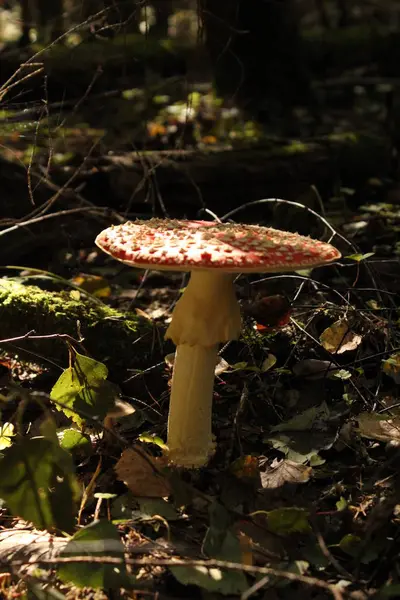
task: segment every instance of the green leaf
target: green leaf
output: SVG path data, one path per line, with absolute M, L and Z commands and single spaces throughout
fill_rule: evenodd
M 209 511 L 209 520 L 210 524 L 203 542 L 203 549 L 204 553 L 211 557 L 217 558 L 221 558 L 220 554 L 222 546 L 228 530 L 232 523 L 230 515 L 220 503 L 215 501 L 210 504 Z
M 323 422 L 327 420 L 330 414 L 329 409 L 325 402 L 322 402 L 319 406 L 310 408 L 299 414 L 287 421 L 276 426 L 271 429 L 272 432 L 289 431 L 303 431 L 311 429 L 319 420 Z
M 266 358 L 264 360 L 261 367 L 261 372 L 265 373 L 269 370 L 276 364 L 277 360 L 276 356 L 272 354 L 268 354 Z
M 4 450 L 6 448 L 10 447 L 12 444 L 12 437 L 15 436 L 14 429 L 14 425 L 11 423 L 6 422 L 1 426 L 0 427 L 0 450 Z
M 155 516 L 159 516 L 169 521 L 173 521 L 179 519 L 179 515 L 175 509 L 170 503 L 166 501 L 161 498 L 136 498 L 137 503 L 139 504 L 140 512 L 145 516 L 151 518 Z
M 396 384 L 400 384 L 400 352 L 397 352 L 388 357 L 386 360 L 382 361 L 383 372 L 394 380 Z
M 384 550 L 385 539 L 375 540 L 374 544 L 368 544 L 365 548 L 362 540 L 359 536 L 352 534 L 347 534 L 339 541 L 339 548 L 346 554 L 354 558 L 359 559 L 362 564 L 368 564 L 377 559 Z
M 124 561 L 124 549 L 117 528 L 106 520 L 98 520 L 80 530 L 74 535 L 60 554 L 60 557 L 66 557 L 71 558 L 85 555 L 97 557 L 105 556 L 118 558 L 123 562 L 119 564 L 85 563 L 74 562 L 61 564 L 57 571 L 57 576 L 64 582 L 73 584 L 79 587 L 104 588 L 117 589 L 121 587 L 131 585 Z
M 0 480 L 0 497 L 4 499 L 13 514 L 31 522 L 40 529 L 57 528 L 66 531 L 72 530 L 75 523 L 75 502 L 79 494 L 79 487 L 74 475 L 73 463 L 70 455 L 50 440 L 43 438 L 25 439 L 15 444 L 5 453 L 4 457 L 0 462 L 2 476 Z
M 335 371 L 329 375 L 329 378 L 335 378 L 339 379 L 344 380 L 350 379 L 352 376 L 351 372 L 345 369 L 344 369 L 335 370 Z
M 226 595 L 239 595 L 249 588 L 246 576 L 241 572 L 202 567 L 189 567 L 171 567 L 171 571 L 178 581 L 185 585 L 191 584 L 196 585 L 208 591 L 220 593 Z M 239 540 L 229 528 L 231 524 L 230 514 L 217 502 L 213 502 L 209 507 L 210 525 L 203 543 L 203 550 L 209 556 L 217 559 L 242 563 L 242 554 Z
M 118 392 L 118 387 L 107 381 L 108 370 L 105 365 L 86 356 L 76 353 L 73 365 L 65 370 L 61 375 L 51 391 L 50 397 L 56 404 L 56 408 L 61 411 L 81 427 L 85 419 L 79 412 L 97 420 L 102 420 L 113 406 Z
M 209 568 L 201 566 L 177 566 L 169 568 L 176 579 L 183 585 L 195 585 L 210 592 L 217 592 L 226 595 L 240 595 L 249 587 L 247 583 L 243 587 L 236 577 L 232 577 L 232 575 L 242 575 L 244 579 L 243 573 L 237 572 L 225 572 L 218 568 Z
M 359 553 L 360 545 L 362 541 L 360 537 L 353 534 L 347 534 L 339 541 L 339 548 L 345 553 L 353 557 L 357 557 Z
M 296 507 L 283 507 L 268 512 L 268 528 L 271 532 L 282 535 L 286 535 L 294 533 L 307 533 L 311 531 L 311 528 L 308 519 L 309 513 L 305 509 Z
M 153 434 L 147 432 L 143 432 L 143 433 L 139 435 L 138 440 L 144 443 L 151 443 L 156 445 L 162 449 L 167 451 L 168 447 L 160 437 Z
M 336 503 L 336 509 L 339 511 L 343 511 L 347 509 L 348 504 L 345 498 L 344 497 L 340 497 L 340 498 Z
M 349 255 L 344 258 L 346 258 L 350 260 L 352 260 L 356 262 L 360 262 L 365 260 L 371 257 L 376 253 L 373 252 L 367 252 L 369 253 L 361 254 L 361 253 Z
M 65 428 L 57 431 L 57 436 L 59 440 L 60 446 L 64 449 L 74 454 L 83 455 L 88 455 L 92 454 L 93 450 L 92 442 L 88 436 L 73 428 Z
M 291 432 L 290 434 L 278 433 L 269 437 L 265 437 L 263 441 L 269 443 L 276 449 L 283 453 L 287 459 L 299 464 L 304 464 L 308 462 L 311 466 L 317 466 L 322 464 L 326 461 L 317 454 L 321 450 L 330 448 L 333 444 L 337 436 L 331 436 L 324 433 L 319 435 L 314 433 L 306 435 L 306 432 Z

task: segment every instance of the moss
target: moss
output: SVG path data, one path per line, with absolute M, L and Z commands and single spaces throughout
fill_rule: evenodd
M 35 330 L 35 335 L 44 336 L 54 334 L 67 334 L 76 339 L 83 338 L 82 344 L 89 354 L 95 358 L 106 362 L 111 369 L 124 369 L 128 367 L 142 369 L 152 364 L 153 329 L 149 322 L 134 315 L 122 313 L 105 305 L 91 301 L 83 296 L 77 301 L 69 292 L 52 292 L 44 291 L 35 286 L 26 286 L 18 282 L 2 279 L 0 283 L 0 304 L 1 338 L 5 339 L 26 335 L 30 330 Z M 48 363 L 48 359 L 65 367 L 68 356 L 67 347 L 63 339 L 25 339 L 12 344 L 8 343 L 0 345 L 7 349 L 25 353 L 33 353 L 39 362 Z

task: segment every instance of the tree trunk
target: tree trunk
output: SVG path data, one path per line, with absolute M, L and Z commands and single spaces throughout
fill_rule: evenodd
M 259 119 L 272 123 L 275 118 L 287 116 L 293 106 L 308 100 L 310 92 L 308 78 L 303 62 L 296 16 L 292 0 L 285 1 L 245 0 L 200 0 L 206 35 L 206 42 L 212 62 L 215 66 L 215 78 L 217 89 L 223 96 L 235 98 Z
M 168 37 L 168 32 L 169 18 L 173 11 L 173 0 L 153 0 L 151 3 L 155 13 L 156 24 L 150 29 L 150 33 L 156 37 L 162 39 Z

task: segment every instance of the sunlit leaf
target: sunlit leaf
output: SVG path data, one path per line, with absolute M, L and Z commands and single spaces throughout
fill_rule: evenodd
M 55 403 L 55 407 L 80 426 L 84 423 L 85 417 L 80 415 L 79 412 L 98 420 L 103 419 L 115 403 L 118 392 L 118 388 L 113 384 L 107 381 L 108 370 L 105 365 L 89 357 L 76 353 L 71 367 L 65 369 L 51 390 L 50 397 Z
M 72 283 L 80 287 L 84 290 L 98 298 L 109 298 L 111 294 L 111 288 L 106 279 L 103 278 L 103 277 L 90 274 L 80 274 L 72 279 Z
M 339 320 L 332 324 L 331 326 L 324 330 L 320 336 L 320 341 L 324 349 L 332 353 L 339 354 L 349 351 L 355 350 L 362 342 L 362 337 L 351 330 L 349 325 L 346 320 Z
M 93 453 L 93 446 L 91 441 L 89 437 L 76 429 L 70 428 L 65 428 L 57 431 L 57 436 L 59 440 L 60 446 L 64 449 L 74 454 L 81 454 L 85 455 Z
M 15 435 L 14 430 L 14 425 L 11 423 L 5 422 L 4 424 L 0 426 L 0 450 L 4 450 L 6 448 L 10 447 L 12 444 L 12 439 Z
M 348 505 L 348 503 L 344 497 L 340 497 L 340 498 L 336 503 L 336 508 L 338 511 L 342 511 L 346 509 Z
M 356 262 L 360 262 L 365 260 L 373 256 L 374 256 L 375 253 L 373 252 L 369 252 L 364 254 L 357 253 L 359 254 L 354 254 L 346 256 L 347 259 L 352 260 Z
M 359 433 L 364 437 L 385 442 L 396 441 L 400 441 L 400 416 L 388 417 L 384 415 L 379 415 L 375 413 L 362 412 L 357 417 Z
M 351 372 L 345 369 L 337 369 L 339 370 L 335 370 L 331 375 L 331 378 L 335 378 L 339 379 L 344 380 L 350 379 L 352 376 Z
M 306 483 L 309 480 L 312 473 L 312 468 L 286 459 L 278 461 L 276 459 L 266 471 L 261 473 L 261 481 L 263 489 L 276 489 L 287 483 L 292 484 Z
M 143 443 L 155 444 L 163 450 L 168 449 L 168 447 L 165 443 L 160 437 L 153 434 L 148 433 L 144 432 L 144 433 L 140 434 L 138 438 L 139 441 Z

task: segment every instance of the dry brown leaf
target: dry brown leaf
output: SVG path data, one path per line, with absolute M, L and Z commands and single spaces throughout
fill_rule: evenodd
M 324 330 L 320 336 L 320 342 L 325 349 L 331 353 L 335 353 L 340 354 L 349 351 L 355 350 L 362 342 L 362 337 L 351 330 L 347 320 L 339 320 L 332 324 L 331 326 Z
M 384 418 L 382 419 L 379 415 L 372 413 L 362 412 L 357 417 L 359 432 L 361 436 L 376 440 L 387 442 L 400 441 L 400 417 Z
M 116 472 L 119 480 L 123 481 L 135 496 L 144 497 L 165 497 L 171 494 L 171 489 L 169 483 L 159 470 L 167 464 L 167 459 L 163 457 L 153 457 L 146 453 L 139 446 L 136 450 L 135 448 L 125 450 L 122 454 L 120 459 L 115 467 Z
M 262 487 L 265 489 L 273 489 L 278 488 L 287 483 L 295 484 L 308 482 L 312 473 L 312 468 L 303 464 L 299 464 L 290 460 L 283 459 L 279 461 L 275 460 L 273 462 L 267 471 L 261 473 L 261 477 Z

